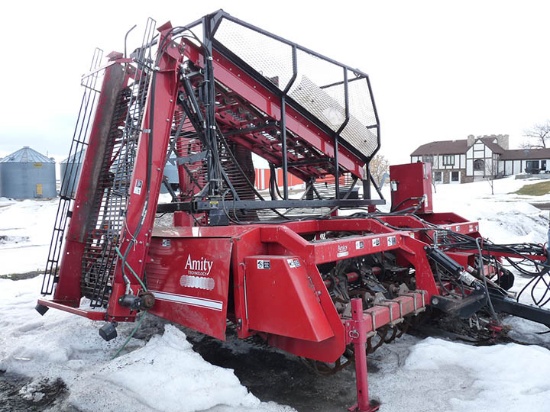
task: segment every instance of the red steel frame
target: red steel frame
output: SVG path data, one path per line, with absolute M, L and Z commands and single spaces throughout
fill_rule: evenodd
M 213 64 L 216 75 L 216 80 L 233 90 L 238 90 L 240 96 L 275 120 L 280 122 L 282 115 L 282 110 L 280 98 L 253 79 L 246 73 L 215 50 L 213 50 Z M 303 116 L 290 106 L 285 105 L 285 123 L 287 128 L 301 137 L 313 146 L 330 157 L 334 157 L 336 153 L 333 137 L 312 123 L 306 120 Z M 338 158 L 340 165 L 357 177 L 365 178 L 364 162 L 340 145 L 338 149 Z M 204 57 L 200 48 L 189 41 L 186 41 L 185 55 L 194 63 L 200 67 L 204 67 Z M 260 152 L 252 143 L 247 144 L 244 139 L 239 142 L 263 157 L 266 153 Z
M 192 250 L 203 257 L 213 241 L 227 239 L 233 244 L 231 271 L 233 275 L 234 320 L 237 324 L 239 337 L 244 338 L 256 333 L 263 334 L 269 344 L 296 355 L 325 362 L 334 362 L 343 354 L 346 346 L 352 343 L 355 347 L 358 394 L 357 411 L 374 411 L 376 406 L 371 406 L 368 398 L 365 342 L 381 326 L 398 324 L 406 316 L 415 315 L 425 309 L 432 294 L 439 294 L 430 267 L 424 252 L 425 243 L 415 239 L 408 231 L 392 231 L 381 223 L 366 218 L 295 222 L 284 225 L 262 225 L 190 228 L 186 227 L 155 230 L 153 244 L 158 246 L 167 240 L 183 243 L 180 250 Z M 363 311 L 361 301 L 354 301 L 353 317 L 343 318 L 338 314 L 317 268 L 318 264 L 389 251 L 401 254 L 404 259 L 414 263 L 420 290 L 408 293 Z M 225 326 L 225 315 L 217 311 L 191 310 L 180 302 L 161 308 L 171 314 L 171 320 L 222 339 L 225 335 L 221 331 Z M 154 248 L 147 271 L 157 279 L 156 271 L 162 266 L 166 280 L 180 277 L 182 264 L 175 261 L 173 266 L 160 264 L 158 247 Z M 367 233 L 360 236 L 313 243 L 307 241 L 300 235 L 337 230 Z M 180 296 L 210 299 L 210 294 L 180 287 Z M 267 270 L 258 268 L 258 262 L 269 262 L 272 274 Z M 161 315 L 155 307 L 150 311 Z M 284 273 L 292 273 L 292 276 L 280 276 Z M 186 248 L 185 242 L 195 244 Z M 226 274 L 219 272 L 219 277 L 224 278 Z
M 128 256 L 125 260 L 127 267 L 134 268 L 142 276 L 152 232 L 153 225 L 163 173 L 178 88 L 178 69 L 183 57 L 180 49 L 170 39 L 171 25 L 168 23 L 158 29 L 161 33 L 159 43 L 166 46 L 160 52 L 156 64 L 158 69 L 149 94 L 155 95 L 155 99 L 149 99 L 143 122 L 131 184 L 131 192 L 126 215 L 126 224 L 121 234 L 120 253 Z M 92 128 L 79 182 L 63 253 L 63 260 L 60 266 L 58 280 L 53 300 L 39 300 L 40 304 L 50 307 L 65 308 L 69 311 L 96 320 L 104 319 L 110 321 L 131 321 L 135 319 L 136 313 L 129 308 L 118 304 L 118 298 L 126 292 L 127 284 L 125 278 L 131 285 L 132 290 L 136 295 L 141 286 L 138 279 L 124 274 L 127 269 L 122 267 L 121 260 L 117 261 L 112 289 L 107 312 L 97 311 L 82 311 L 77 309 L 82 295 L 80 287 L 81 263 L 84 250 L 87 225 L 87 220 L 93 200 L 96 195 L 100 163 L 95 159 L 102 158 L 105 151 L 107 136 L 112 125 L 112 118 L 117 97 L 122 88 L 126 86 L 133 72 L 126 64 L 128 60 L 119 58 L 105 68 L 105 77 Z M 148 156 L 153 162 L 148 175 Z M 132 248 L 131 253 L 126 253 L 128 248 Z M 142 190 L 133 190 L 139 186 Z
M 80 304 L 81 294 L 80 282 L 82 257 L 84 252 L 87 230 L 87 219 L 91 211 L 92 204 L 98 190 L 97 183 L 101 164 L 92 160 L 96 157 L 101 159 L 105 152 L 107 138 L 112 121 L 117 98 L 120 92 L 128 84 L 128 73 L 123 62 L 113 62 L 105 68 L 105 75 L 94 120 L 91 129 L 88 147 L 82 169 L 72 212 L 71 220 L 65 240 L 63 252 L 63 263 L 59 268 L 58 280 L 55 290 L 53 301 L 40 300 L 40 304 L 53 307 L 77 308 Z M 103 319 L 103 312 L 84 312 L 88 318 L 96 320 Z M 72 308 L 71 313 L 84 314 L 80 310 Z
M 173 116 L 176 104 L 178 85 L 178 70 L 183 57 L 179 49 L 170 39 L 171 24 L 167 23 L 159 28 L 160 34 L 159 47 L 165 46 L 163 50 L 159 50 L 160 57 L 155 64 L 158 68 L 150 86 L 153 99 L 148 99 L 148 105 L 143 122 L 142 131 L 138 145 L 137 155 L 130 187 L 131 192 L 128 206 L 125 229 L 122 234 L 120 245 L 121 255 L 127 255 L 126 264 L 129 268 L 137 268 L 137 272 L 142 276 L 151 237 L 166 157 L 166 153 L 169 142 Z M 115 270 L 113 290 L 108 307 L 107 320 L 112 321 L 126 320 L 130 317 L 135 318 L 135 314 L 131 309 L 118 304 L 118 299 L 124 292 L 126 284 L 122 274 L 125 270 L 119 260 Z M 128 276 L 135 294 L 141 288 L 138 280 Z M 148 168 L 148 156 L 151 156 L 152 166 Z M 151 176 L 147 177 L 148 169 Z M 135 190 L 138 186 L 142 190 Z M 133 249 L 128 253 L 128 248 Z

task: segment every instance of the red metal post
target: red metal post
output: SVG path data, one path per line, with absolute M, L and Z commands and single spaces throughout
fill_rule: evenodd
M 351 299 L 352 311 L 352 321 L 348 329 L 349 337 L 354 346 L 356 377 L 357 404 L 348 409 L 351 412 L 373 412 L 379 409 L 379 403 L 369 401 L 368 386 L 367 361 L 366 349 L 367 333 L 366 320 L 363 313 L 362 299 Z

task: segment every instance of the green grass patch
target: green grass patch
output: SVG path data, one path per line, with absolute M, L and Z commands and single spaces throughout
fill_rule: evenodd
M 514 193 L 521 195 L 538 196 L 545 195 L 550 193 L 550 181 L 545 181 L 537 183 L 526 185 L 521 188 Z

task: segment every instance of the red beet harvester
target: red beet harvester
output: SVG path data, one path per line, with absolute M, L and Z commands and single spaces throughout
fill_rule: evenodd
M 476 327 L 494 334 L 502 330 L 497 316 L 503 312 L 550 325 L 550 313 L 536 305 L 519 304 L 507 290 L 513 285 L 513 274 L 503 263 L 528 260 L 534 277 L 546 276 L 546 251 L 541 245 L 495 245 L 480 237 L 477 224 L 452 213 L 433 213 L 430 163 L 414 163 L 390 167 L 392 211 L 383 213 L 376 208 L 386 203 L 369 170 L 369 164 L 380 147 L 380 125 L 368 75 L 235 18 L 221 10 L 179 28 L 148 21 L 141 46 L 129 53 L 110 53 L 104 63 L 101 51 L 95 53 L 89 74 L 83 77 L 84 94 L 69 156 L 83 154 L 78 184 L 70 163 L 64 180 L 41 293 L 53 297 L 39 300 L 37 310 L 42 314 L 52 307 L 106 323 L 99 332 L 108 341 L 116 336 L 116 323 L 135 321 L 144 311 L 223 340 L 228 323 L 234 324 L 239 338 L 260 337 L 268 344 L 308 360 L 313 365 L 337 369 L 348 359 L 356 367 L 357 403 L 351 410 L 374 411 L 380 406 L 369 400 L 366 355 L 381 343 L 393 339 L 423 311 L 474 321 Z M 266 165 L 267 188 L 261 190 L 254 172 L 259 158 Z M 177 171 L 176 182 L 164 177 L 167 160 Z M 290 185 L 299 178 L 300 187 Z

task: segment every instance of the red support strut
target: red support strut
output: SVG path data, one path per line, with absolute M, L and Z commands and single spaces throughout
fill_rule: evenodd
M 351 412 L 373 412 L 378 410 L 380 406 L 379 402 L 369 400 L 368 387 L 367 362 L 366 348 L 367 336 L 367 325 L 365 317 L 363 313 L 362 299 L 351 299 L 352 313 L 352 321 L 347 325 L 351 326 L 348 328 L 349 338 L 354 347 L 356 376 L 357 404 L 347 409 Z

